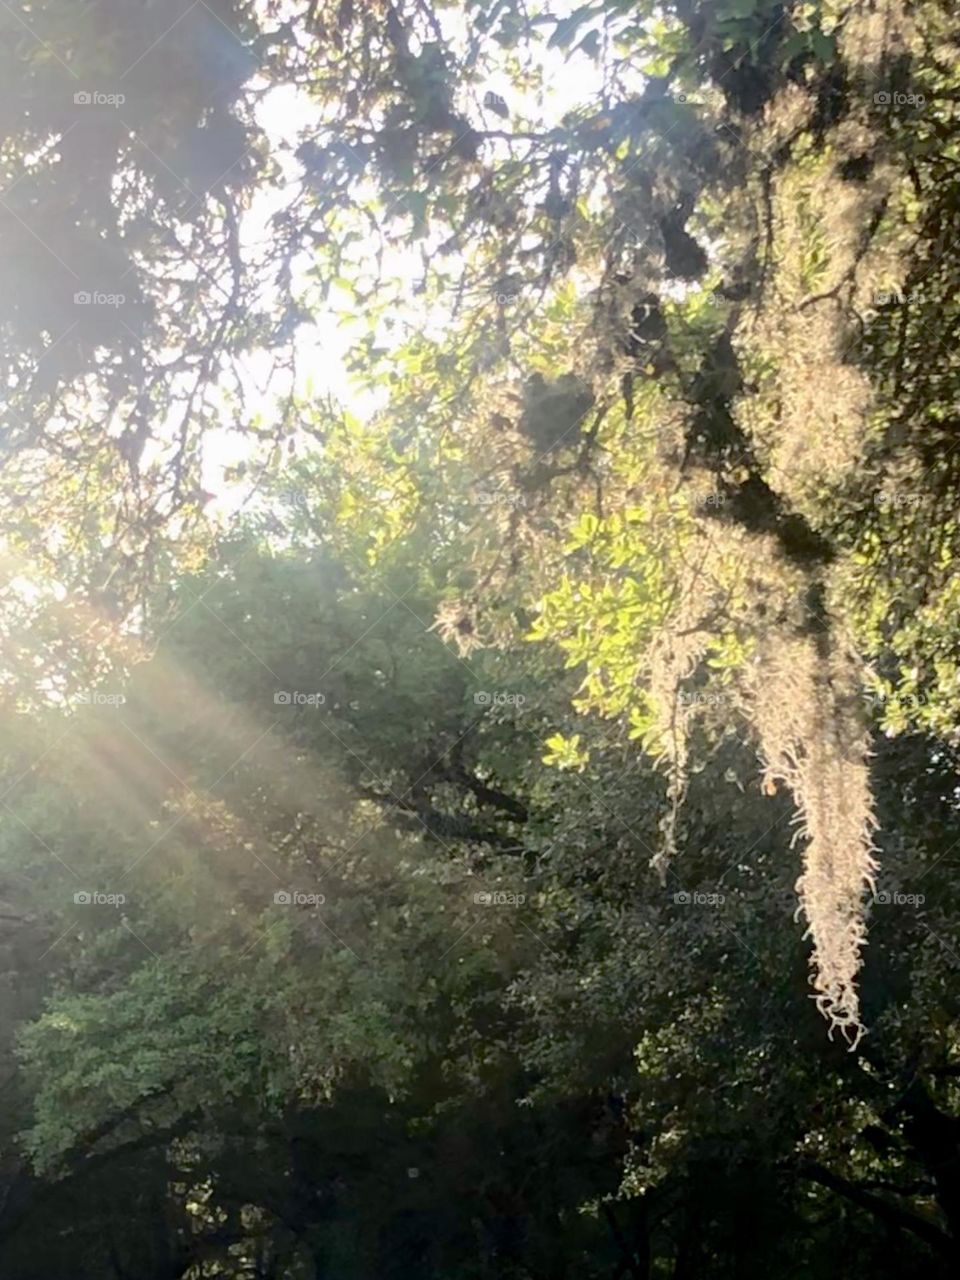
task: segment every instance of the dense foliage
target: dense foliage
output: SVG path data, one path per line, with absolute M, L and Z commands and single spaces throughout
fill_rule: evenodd
M 694 1278 L 953 1277 L 960 1261 L 960 875 L 955 858 L 960 707 L 956 492 L 960 35 L 947 2 L 679 0 L 550 5 L 512 0 L 13 1 L 0 6 L 0 361 L 2 365 L 0 899 L 4 1116 L 0 1130 L 0 1275 L 35 1280 Z

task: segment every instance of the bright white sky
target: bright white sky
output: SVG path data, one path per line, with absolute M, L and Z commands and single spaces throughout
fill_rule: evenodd
M 301 327 L 297 335 L 299 394 L 306 398 L 332 395 L 357 417 L 368 418 L 384 401 L 353 386 L 344 364 L 355 335 L 351 330 L 352 298 L 334 288 L 327 303 L 317 303 L 315 322 Z M 583 54 L 568 55 L 544 47 L 551 28 L 546 26 L 543 44 L 531 51 L 543 87 L 520 96 L 506 71 L 492 74 L 477 90 L 481 98 L 489 90 L 502 96 L 516 114 L 545 128 L 558 123 L 566 112 L 596 97 L 602 85 L 598 64 Z M 302 169 L 293 154 L 298 136 L 308 127 L 316 110 L 305 93 L 291 86 L 282 86 L 263 97 L 257 119 L 273 144 L 274 156 L 290 185 L 297 182 Z M 234 427 L 225 427 L 208 437 L 205 455 L 203 487 L 218 496 L 207 511 L 228 520 L 249 493 L 249 482 L 228 487 L 223 469 L 249 457 L 250 440 Z M 248 361 L 245 388 L 249 407 L 269 422 L 277 395 L 285 394 L 286 388 L 268 387 L 270 360 L 265 354 Z M 242 231 L 244 243 L 253 251 L 271 235 L 269 220 L 285 202 L 287 193 L 273 189 L 262 194 L 245 217 Z M 422 271 L 419 246 L 399 247 L 385 257 L 384 270 L 399 280 L 413 282 Z M 443 24 L 454 46 L 465 39 L 464 13 L 458 10 L 444 13 Z M 294 266 L 294 289 L 307 291 L 313 259 L 306 253 Z M 540 9 L 559 19 L 579 7 L 574 0 L 563 0 Z M 233 417 L 233 410 L 224 406 L 224 421 Z M 371 237 L 367 242 L 371 255 L 375 247 Z M 362 256 L 366 248 L 361 242 L 357 253 Z M 409 318 L 414 316 L 412 300 Z

